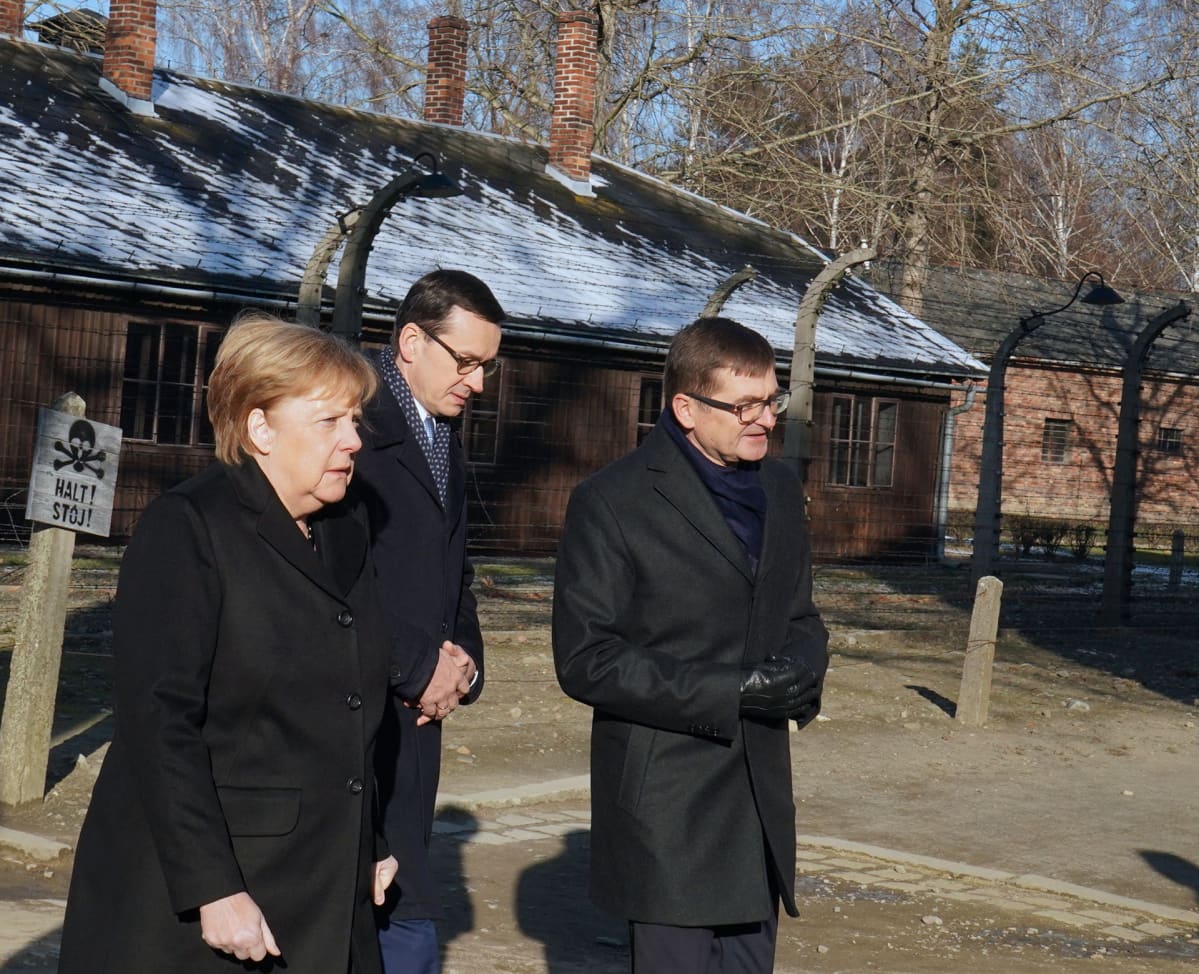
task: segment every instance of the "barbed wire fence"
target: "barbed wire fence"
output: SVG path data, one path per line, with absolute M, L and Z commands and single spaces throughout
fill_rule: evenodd
M 1148 499 L 1136 523 L 1137 556 L 1130 627 L 1102 627 L 1097 612 L 1102 585 L 1106 507 L 1116 432 L 1114 414 L 1098 410 L 1095 426 L 1067 433 L 1064 442 L 1045 432 L 1042 413 L 1028 406 L 1026 423 L 1009 416 L 999 572 L 1005 583 L 1001 627 L 1085 665 L 1104 665 L 1116 672 L 1163 673 L 1151 678 L 1173 696 L 1199 693 L 1193 633 L 1199 630 L 1199 491 L 1193 490 L 1197 464 L 1194 444 L 1185 437 L 1177 449 L 1146 431 L 1139 495 Z M 871 398 L 899 404 L 891 439 L 831 435 L 830 400 L 844 390 L 818 377 L 818 428 L 807 482 L 818 600 L 836 632 L 933 633 L 949 659 L 965 648 L 972 598 L 969 569 L 983 398 L 958 418 L 957 434 L 946 454 L 944 408 L 961 402 L 961 395 L 876 393 Z M 653 422 L 642 392 L 657 377 L 652 367 L 611 371 L 600 379 L 583 362 L 557 368 L 546 383 L 542 363 L 515 358 L 505 363 L 495 397 L 479 399 L 460 430 L 467 450 L 472 549 L 482 574 L 499 578 L 484 595 L 505 598 L 505 573 L 529 564 L 545 599 L 554 546 L 570 491 L 582 478 L 633 447 Z M 73 338 L 75 351 L 15 345 L 7 331 L 0 339 L 0 359 L 18 378 L 0 410 L 0 544 L 20 549 L 31 529 L 24 515 L 36 409 L 69 388 L 81 393 L 94 420 L 125 427 L 137 409 L 129 390 L 132 365 L 96 351 L 123 347 L 124 327 L 94 336 Z M 203 444 L 203 386 L 176 382 L 190 391 L 171 400 L 188 403 L 186 414 L 157 416 L 157 441 L 127 436 L 119 478 L 137 486 L 119 493 L 110 553 L 118 550 L 148 500 L 211 462 L 211 450 Z M 203 341 L 171 352 L 194 368 L 206 353 Z M 1184 562 L 1171 564 L 1171 546 L 1181 532 Z M 81 535 L 83 557 L 102 542 Z M 944 456 L 949 460 L 949 482 L 938 483 Z

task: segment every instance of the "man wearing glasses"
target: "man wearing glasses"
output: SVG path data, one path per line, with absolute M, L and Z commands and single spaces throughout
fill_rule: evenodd
M 380 941 L 386 974 L 436 974 L 440 964 L 434 920 L 444 916 L 427 855 L 440 770 L 441 724 L 460 704 L 475 701 L 483 685 L 483 645 L 471 586 L 474 572 L 466 555 L 465 466 L 462 447 L 450 424 L 497 371 L 503 309 L 484 282 L 460 270 L 437 270 L 413 283 L 399 310 L 390 345 L 373 360 L 381 379 L 378 393 L 366 412 L 353 487 L 364 498 L 370 515 L 375 567 L 392 638 L 390 676 L 393 702 L 376 747 L 378 782 L 388 843 L 400 866 L 380 922 Z
M 558 552 L 553 613 L 553 645 L 558 678 L 566 693 L 594 708 L 591 753 L 591 896 L 600 907 L 628 919 L 634 974 L 768 974 L 773 968 L 779 901 L 794 916 L 795 830 L 788 724 L 807 724 L 817 714 L 827 660 L 827 633 L 812 602 L 810 553 L 801 482 L 789 466 L 766 458 L 768 439 L 790 396 L 777 386 L 773 349 L 760 335 L 726 318 L 703 318 L 683 329 L 673 340 L 664 365 L 665 408 L 657 426 L 635 451 L 579 485 L 572 495 Z

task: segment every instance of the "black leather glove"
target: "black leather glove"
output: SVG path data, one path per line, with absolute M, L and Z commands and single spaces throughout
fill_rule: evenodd
M 821 689 L 817 687 L 807 694 L 807 699 L 788 714 L 788 719 L 794 720 L 797 725 L 797 729 L 801 729 L 814 720 L 819 714 L 821 707 Z
M 772 656 L 752 666 L 743 668 L 741 672 L 740 695 L 740 712 L 744 716 L 766 719 L 782 719 L 804 713 L 820 695 L 819 682 L 808 666 L 800 660 Z

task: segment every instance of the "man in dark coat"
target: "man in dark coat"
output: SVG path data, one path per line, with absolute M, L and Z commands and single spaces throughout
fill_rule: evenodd
M 809 544 L 800 481 L 781 461 L 765 459 L 768 437 L 790 396 L 777 388 L 773 351 L 761 336 L 728 319 L 706 318 L 683 329 L 671 344 L 664 372 L 665 408 L 659 423 L 638 449 L 579 485 L 572 495 L 558 552 L 553 617 L 554 656 L 560 684 L 569 695 L 593 707 L 591 893 L 598 906 L 629 919 L 633 970 L 655 974 L 763 974 L 772 970 L 779 901 L 794 916 L 795 829 L 788 720 L 806 723 L 815 716 L 827 663 L 827 633 L 812 602 Z
M 391 711 L 381 732 L 377 760 L 387 839 L 400 867 L 384 912 L 380 936 L 386 974 L 435 974 L 440 965 L 434 920 L 444 915 L 427 856 L 440 769 L 441 723 L 461 703 L 476 700 L 483 686 L 483 646 L 472 589 L 473 571 L 466 554 L 466 486 L 463 448 L 450 424 L 496 370 L 504 311 L 484 283 L 466 272 L 439 269 L 414 283 L 399 310 L 390 347 L 373 360 L 382 382 L 362 427 L 365 446 L 358 458 L 355 486 L 370 514 L 377 579 L 391 629 Z

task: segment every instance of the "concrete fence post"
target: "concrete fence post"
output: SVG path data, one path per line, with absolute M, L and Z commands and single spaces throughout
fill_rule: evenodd
M 1168 580 L 1168 591 L 1177 592 L 1181 585 L 1184 562 L 1185 542 L 1185 534 L 1181 529 L 1175 531 L 1172 536 L 1172 546 Z
M 18 613 L 16 633 L 0 729 L 0 804 L 15 805 L 43 798 L 66 617 L 67 597 L 76 534 L 72 530 L 37 524 L 32 530 L 27 567 Z M 74 393 L 67 393 L 54 402 L 51 409 L 82 418 L 85 412 L 85 401 Z
M 994 656 L 1003 584 L 997 577 L 988 575 L 978 579 L 958 701 L 955 716 L 956 720 L 969 726 L 980 727 L 985 724 L 988 714 Z
M 814 435 L 814 401 L 816 334 L 819 316 L 829 295 L 853 268 L 874 259 L 878 254 L 874 247 L 862 246 L 839 256 L 824 266 L 808 285 L 797 309 L 789 383 L 792 397 L 783 419 L 783 458 L 791 463 L 803 481 L 807 482 Z

